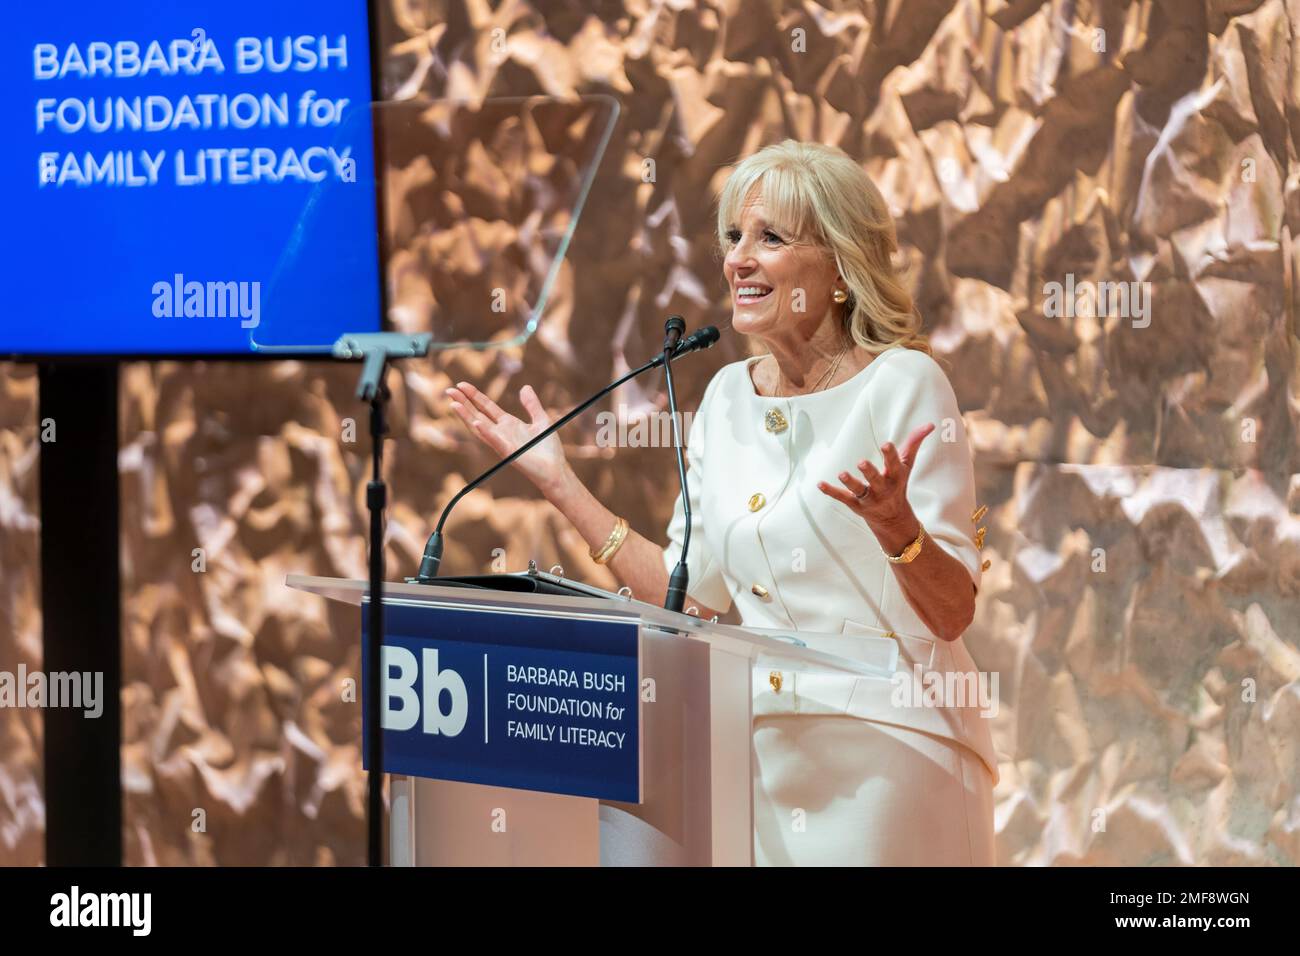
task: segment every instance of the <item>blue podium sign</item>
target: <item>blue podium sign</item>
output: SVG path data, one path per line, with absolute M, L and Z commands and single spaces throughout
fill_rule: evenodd
M 640 802 L 640 753 L 638 624 L 634 621 L 566 618 L 482 609 L 386 604 L 381 707 L 385 772 L 635 803 Z M 369 686 L 367 605 L 362 604 L 363 688 Z M 372 729 L 363 716 L 363 756 Z

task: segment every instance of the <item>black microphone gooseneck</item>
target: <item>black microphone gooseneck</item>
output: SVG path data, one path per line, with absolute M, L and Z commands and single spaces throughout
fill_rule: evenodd
M 452 509 L 464 496 L 531 449 L 613 390 L 631 379 L 676 357 L 711 347 L 720 337 L 715 326 L 708 326 L 686 337 L 673 350 L 665 352 L 606 386 L 547 427 L 517 449 L 464 486 L 446 505 L 425 547 L 414 583 L 435 584 L 442 557 L 444 544 L 443 527 Z
M 678 410 L 675 394 L 671 363 L 677 342 L 685 328 L 684 320 L 679 316 L 671 316 L 665 326 L 666 336 L 663 353 L 664 366 L 670 414 L 685 523 L 682 546 L 678 562 L 670 575 L 664 606 L 668 610 L 679 612 L 683 611 L 689 579 L 687 557 L 692 527 L 692 517 Z

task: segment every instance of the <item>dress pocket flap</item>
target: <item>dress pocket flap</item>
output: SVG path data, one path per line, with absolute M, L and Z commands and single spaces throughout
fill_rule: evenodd
M 908 669 L 913 665 L 919 665 L 927 670 L 933 666 L 935 651 L 935 640 L 908 634 L 902 634 L 852 620 L 846 619 L 842 631 L 843 636 L 853 636 L 858 642 L 871 636 L 892 643 Z

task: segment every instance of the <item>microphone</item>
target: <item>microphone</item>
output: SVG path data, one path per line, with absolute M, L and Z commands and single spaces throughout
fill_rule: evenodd
M 675 359 L 694 351 L 711 348 L 720 339 L 720 334 L 716 326 L 707 326 L 698 330 L 680 341 L 673 352 L 672 358 Z M 654 360 L 655 365 L 662 364 L 666 359 L 661 355 Z
M 444 548 L 443 527 L 452 509 L 464 496 L 580 414 L 611 391 L 646 371 L 668 363 L 673 359 L 692 352 L 708 349 L 719 340 L 719 333 L 717 327 L 709 326 L 696 331 L 679 342 L 674 350 L 665 349 L 663 353 L 606 386 L 557 420 L 513 452 L 465 485 L 448 503 L 441 514 L 434 531 L 427 541 L 416 577 L 407 580 L 411 583 L 432 584 L 436 580 Z M 678 428 L 674 415 L 674 431 Z
M 666 336 L 663 349 L 666 353 L 675 350 L 685 330 L 685 321 L 680 315 L 672 315 L 667 321 L 665 325 Z
M 671 361 L 685 326 L 684 319 L 675 315 L 669 318 L 665 326 L 666 336 L 663 352 L 668 401 L 685 523 L 682 547 L 677 564 L 670 575 L 664 603 L 664 608 L 679 613 L 683 611 L 689 579 L 689 573 L 686 561 L 690 540 L 692 521 L 685 462 L 680 431 L 680 419 L 676 401 Z

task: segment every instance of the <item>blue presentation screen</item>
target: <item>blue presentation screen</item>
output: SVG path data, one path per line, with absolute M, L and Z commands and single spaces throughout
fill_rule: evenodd
M 9 5 L 0 37 L 0 116 L 5 132 L 0 158 L 6 223 L 3 232 L 6 302 L 0 321 L 0 354 L 247 354 L 252 344 L 329 343 L 344 332 L 378 331 L 380 309 L 367 7 L 365 0 L 65 0 Z

